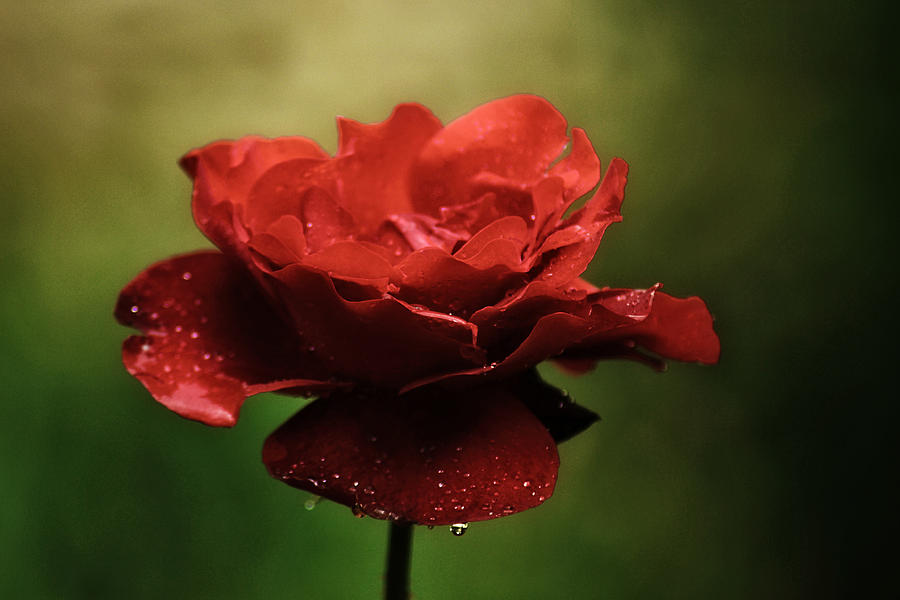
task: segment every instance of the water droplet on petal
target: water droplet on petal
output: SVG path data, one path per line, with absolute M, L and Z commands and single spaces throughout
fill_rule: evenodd
M 182 275 L 183 280 L 187 281 L 191 279 L 192 278 L 192 274 L 189 272 L 184 272 Z
M 308 499 L 304 503 L 304 508 L 308 511 L 313 510 L 318 504 L 321 500 L 321 496 L 314 496 Z
M 460 536 L 464 535 L 468 527 L 468 523 L 455 523 L 450 526 L 451 533 L 455 536 Z
M 138 306 L 136 305 L 132 305 L 134 306 L 131 306 L 130 310 L 132 313 L 136 313 L 140 310 Z

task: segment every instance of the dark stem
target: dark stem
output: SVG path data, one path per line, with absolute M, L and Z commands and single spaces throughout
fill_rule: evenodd
M 384 599 L 389 600 L 409 600 L 409 579 L 411 555 L 413 524 L 392 522 L 390 523 Z

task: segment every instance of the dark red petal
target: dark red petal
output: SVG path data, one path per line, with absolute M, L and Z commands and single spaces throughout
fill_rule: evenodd
M 715 364 L 719 359 L 720 343 L 713 327 L 713 319 L 703 300 L 697 297 L 676 298 L 658 291 L 653 294 L 648 316 L 630 325 L 614 330 L 596 332 L 576 346 L 575 350 L 582 350 L 587 355 L 593 352 L 602 356 L 608 355 L 606 348 L 621 340 L 628 342 L 628 347 L 636 345 L 663 357 L 682 361 Z M 600 301 L 607 308 L 611 307 L 608 298 Z M 622 297 L 624 290 L 612 297 Z
M 479 327 L 479 345 L 489 350 L 490 355 L 496 359 L 501 359 L 518 346 L 528 335 L 541 317 L 555 313 L 566 313 L 585 318 L 590 314 L 590 305 L 584 302 L 588 292 L 573 284 L 562 289 L 556 287 L 545 281 L 532 281 L 515 294 L 495 305 L 482 308 L 472 315 L 470 320 Z
M 408 384 L 404 391 L 441 381 L 459 385 L 464 381 L 490 381 L 514 375 L 556 356 L 584 373 L 588 366 L 585 361 L 612 358 L 633 359 L 659 369 L 666 363 L 655 357 L 642 353 L 641 348 L 665 358 L 711 364 L 718 361 L 719 341 L 712 326 L 712 318 L 702 300 L 695 297 L 680 299 L 658 292 L 658 285 L 646 290 L 603 290 L 578 301 L 567 301 L 562 293 L 554 295 L 546 284 L 532 282 L 524 292 L 508 303 L 482 309 L 470 318 L 479 328 L 478 344 L 486 350 L 490 364 L 449 374 L 427 377 Z M 566 312 L 544 313 L 555 308 Z M 576 289 L 575 297 L 585 291 Z
M 349 301 L 339 295 L 332 280 L 324 272 L 301 265 L 291 265 L 266 275 L 273 296 L 281 299 L 296 328 L 327 362 L 336 375 L 381 387 L 395 388 L 430 373 L 451 371 L 481 363 L 483 355 L 473 342 L 478 328 L 463 319 L 412 307 L 390 296 L 371 300 Z
M 489 267 L 482 269 L 460 260 L 440 249 L 431 247 L 421 249 L 407 256 L 397 267 L 403 276 L 394 282 L 399 289 L 395 294 L 406 302 L 424 306 L 431 310 L 467 317 L 480 307 L 493 304 L 501 300 L 506 290 L 517 287 L 525 280 L 525 273 L 511 269 L 503 260 L 513 261 L 507 246 L 505 253 L 502 248 L 493 246 L 485 250 L 498 261 Z M 489 256 L 481 256 L 488 262 Z
M 437 216 L 440 207 L 465 203 L 474 199 L 470 193 L 470 180 L 481 173 L 486 172 L 525 184 L 530 183 L 544 175 L 552 162 L 560 155 L 568 140 L 566 133 L 567 125 L 562 115 L 546 100 L 537 96 L 517 95 L 493 101 L 478 107 L 447 125 L 425 145 L 412 171 L 412 201 L 416 211 Z
M 327 375 L 301 346 L 301 342 L 275 314 L 257 290 L 256 284 L 234 263 L 220 252 L 201 252 L 176 257 L 153 265 L 139 275 L 120 294 L 115 313 L 120 323 L 139 329 L 147 335 L 127 338 L 123 348 L 123 360 L 129 372 L 140 380 L 157 400 L 182 416 L 216 426 L 234 425 L 245 397 L 257 393 L 289 388 L 299 393 L 310 393 L 335 388 L 335 383 L 319 380 Z
M 612 160 L 598 190 L 585 206 L 560 224 L 557 230 L 546 239 L 544 248 L 538 253 L 546 253 L 539 278 L 553 281 L 555 285 L 564 285 L 584 272 L 596 252 L 606 228 L 611 224 L 621 220 L 620 208 L 623 200 L 628 168 L 623 160 L 617 158 Z
M 466 390 L 463 394 L 437 388 L 423 388 L 402 396 L 368 396 L 343 392 L 311 403 L 267 438 L 262 455 L 271 475 L 293 486 L 355 508 L 356 514 L 427 525 L 442 525 L 492 519 L 537 506 L 552 495 L 559 465 L 556 445 L 547 430 L 517 396 L 515 386 L 496 385 Z
M 435 218 L 419 214 L 396 214 L 390 216 L 387 221 L 383 223 L 380 232 L 384 235 L 386 227 L 394 229 L 403 239 L 410 250 L 417 250 L 428 247 L 441 248 L 449 253 L 459 242 L 467 240 L 468 236 L 443 227 Z M 384 246 L 398 248 L 389 241 Z
M 408 170 L 423 146 L 441 127 L 440 121 L 426 108 L 417 104 L 401 104 L 396 107 L 390 117 L 382 123 L 364 124 L 344 118 L 338 118 L 339 148 L 335 161 L 340 193 L 338 199 L 341 205 L 350 212 L 364 230 L 373 231 L 388 215 L 413 212 L 408 187 Z
M 362 243 L 353 241 L 342 241 L 329 246 L 304 258 L 303 264 L 325 271 L 333 278 L 337 278 L 363 285 L 371 286 L 384 292 L 395 271 L 389 262 L 379 253 Z

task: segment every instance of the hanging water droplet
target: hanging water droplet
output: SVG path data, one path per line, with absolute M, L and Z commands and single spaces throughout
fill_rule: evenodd
M 321 496 L 314 496 L 304 501 L 304 508 L 309 511 L 313 510 L 318 504 L 321 500 Z
M 468 527 L 468 523 L 455 523 L 450 526 L 451 533 L 455 536 L 460 536 L 464 535 Z
M 362 507 L 358 504 L 354 504 L 351 508 L 353 515 L 358 518 L 363 518 L 366 516 L 364 511 Z

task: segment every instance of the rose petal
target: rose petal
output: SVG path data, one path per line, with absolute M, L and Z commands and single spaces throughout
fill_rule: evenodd
M 512 269 L 520 266 L 522 250 L 528 240 L 528 228 L 524 220 L 517 216 L 508 216 L 499 219 L 482 229 L 453 254 L 454 257 L 478 268 L 484 269 L 500 264 L 507 266 Z M 494 252 L 486 255 L 485 251 L 492 248 Z M 504 241 L 510 244 L 495 244 Z
M 251 251 L 266 258 L 273 265 L 281 266 L 302 261 L 306 254 L 306 242 L 303 225 L 294 215 L 284 215 L 269 225 L 265 233 L 256 234 L 249 240 L 248 245 Z
M 606 229 L 611 224 L 621 220 L 620 208 L 624 195 L 628 166 L 622 159 L 614 158 L 610 164 L 597 192 L 585 206 L 560 224 L 556 232 L 547 238 L 548 248 L 539 252 L 549 252 L 544 258 L 539 278 L 553 281 L 555 285 L 563 285 L 582 274 L 594 256 Z M 568 236 L 564 246 L 555 236 Z
M 677 299 L 657 291 L 658 285 L 648 290 L 604 290 L 579 302 L 567 303 L 563 295 L 556 295 L 532 282 L 523 294 L 506 306 L 485 307 L 470 318 L 479 328 L 478 344 L 486 350 L 489 364 L 457 372 L 423 378 L 404 386 L 404 391 L 439 382 L 461 385 L 467 380 L 490 381 L 512 376 L 545 360 L 559 357 L 563 362 L 575 360 L 578 368 L 584 371 L 586 359 L 622 358 L 636 360 L 658 369 L 664 367 L 664 362 L 639 350 L 646 350 L 666 358 L 710 364 L 717 362 L 719 354 L 719 340 L 712 326 L 712 318 L 702 300 L 696 297 Z M 563 311 L 545 314 L 532 321 L 542 311 L 566 307 Z
M 466 240 L 468 236 L 464 235 L 443 227 L 435 218 L 418 214 L 396 214 L 390 216 L 386 222 L 382 224 L 382 235 L 386 226 L 391 227 L 402 236 L 408 248 L 412 251 L 430 247 L 439 248 L 450 253 L 458 243 Z M 393 248 L 397 246 L 388 240 L 386 247 Z
M 713 328 L 713 319 L 704 301 L 698 297 L 676 298 L 661 292 L 654 292 L 647 317 L 620 329 L 596 332 L 573 347 L 573 352 L 588 356 L 592 353 L 605 357 L 609 355 L 607 347 L 619 341 L 625 341 L 628 347 L 638 346 L 663 357 L 681 361 L 714 364 L 719 360 L 720 342 Z M 625 304 L 630 304 L 633 311 L 642 312 L 646 310 L 639 305 L 647 300 L 630 299 L 625 293 Z M 613 297 L 621 299 L 625 290 L 615 290 Z M 605 307 L 610 307 L 609 299 L 600 301 Z
M 493 306 L 487 306 L 475 312 L 469 319 L 479 327 L 479 345 L 487 349 L 492 360 L 501 360 L 523 342 L 539 319 L 547 315 L 559 312 L 569 313 L 586 319 L 590 312 L 590 304 L 585 302 L 586 292 L 575 285 L 560 289 L 544 281 L 532 281 L 516 293 Z
M 553 494 L 558 468 L 556 445 L 545 427 L 517 397 L 515 386 L 496 385 L 467 390 L 465 395 L 437 388 L 424 388 L 403 396 L 366 396 L 343 392 L 311 403 L 271 435 L 264 444 L 263 459 L 271 475 L 291 485 L 354 508 L 356 514 L 427 525 L 442 525 L 491 519 L 511 514 L 539 505 Z
M 220 248 L 227 249 L 236 246 L 234 229 L 231 219 L 232 211 L 226 219 L 221 209 L 215 210 L 224 203 L 245 207 L 249 192 L 260 176 L 273 166 L 282 162 L 297 159 L 320 161 L 329 157 L 314 141 L 301 137 L 286 137 L 271 139 L 250 136 L 237 141 L 219 141 L 191 151 L 180 160 L 180 165 L 194 181 L 192 209 L 197 226 Z
M 294 326 L 334 370 L 335 374 L 348 379 L 386 388 L 395 388 L 426 374 L 463 368 L 482 363 L 482 352 L 473 344 L 477 328 L 463 319 L 414 310 L 391 296 L 372 300 L 348 301 L 337 292 L 331 278 L 320 271 L 300 265 L 291 265 L 265 275 L 273 297 L 281 298 Z
M 432 310 L 466 317 L 478 308 L 498 302 L 507 289 L 518 287 L 525 279 L 525 273 L 514 270 L 501 262 L 485 269 L 481 269 L 466 263 L 437 248 L 424 248 L 407 256 L 396 268 L 403 276 L 393 282 L 399 288 L 395 295 L 407 302 L 422 305 Z M 498 254 L 493 257 L 504 260 L 503 252 L 496 248 Z M 513 261 L 507 251 L 505 260 Z M 487 262 L 488 257 L 482 257 Z
M 517 216 L 529 223 L 533 223 L 535 218 L 535 208 L 529 191 L 513 187 L 486 186 L 478 185 L 473 188 L 473 193 L 478 199 L 474 201 L 452 206 L 441 207 L 439 211 L 440 217 L 439 225 L 447 229 L 460 233 L 461 239 L 467 239 L 497 220 L 509 216 Z
M 306 159 L 299 159 L 277 164 L 261 175 L 249 192 L 243 221 L 256 232 L 267 231 L 270 226 L 285 215 L 295 215 L 304 226 L 304 234 L 309 251 L 316 251 L 336 241 L 351 237 L 355 229 L 352 216 L 339 206 L 334 199 L 336 192 L 330 163 Z
M 381 254 L 377 253 L 362 243 L 350 241 L 343 241 L 330 245 L 316 253 L 305 257 L 303 264 L 326 272 L 333 278 L 338 278 L 373 287 L 385 292 L 388 283 L 394 275 L 394 269 L 391 265 Z
M 571 152 L 550 170 L 550 174 L 561 177 L 565 183 L 566 197 L 570 202 L 580 197 L 595 187 L 600 178 L 600 161 L 591 143 L 583 129 L 579 128 L 572 128 Z
M 338 118 L 339 138 L 339 149 L 335 158 L 336 170 L 340 183 L 339 203 L 352 214 L 363 230 L 373 231 L 388 215 L 411 212 L 408 185 L 408 170 L 423 146 L 441 127 L 440 121 L 426 108 L 417 104 L 401 104 L 396 107 L 388 119 L 381 123 L 364 124 L 345 118 Z
M 489 172 L 514 181 L 529 183 L 543 176 L 551 164 L 560 154 L 568 141 L 566 120 L 547 100 L 536 96 L 518 95 L 493 101 L 478 107 L 447 125 L 426 143 L 412 170 L 412 202 L 416 211 L 436 216 L 440 207 L 466 203 L 473 200 L 470 179 L 483 172 Z
M 299 393 L 312 393 L 335 388 L 336 383 L 325 381 L 327 374 L 320 366 L 317 359 L 302 349 L 301 343 L 275 314 L 256 289 L 256 284 L 233 262 L 219 252 L 200 252 L 179 256 L 153 265 L 139 275 L 120 293 L 115 314 L 120 323 L 142 330 L 146 335 L 127 338 L 123 348 L 123 360 L 129 372 L 140 380 L 157 400 L 182 416 L 216 426 L 232 426 L 236 421 L 245 397 L 261 392 L 289 388 Z

